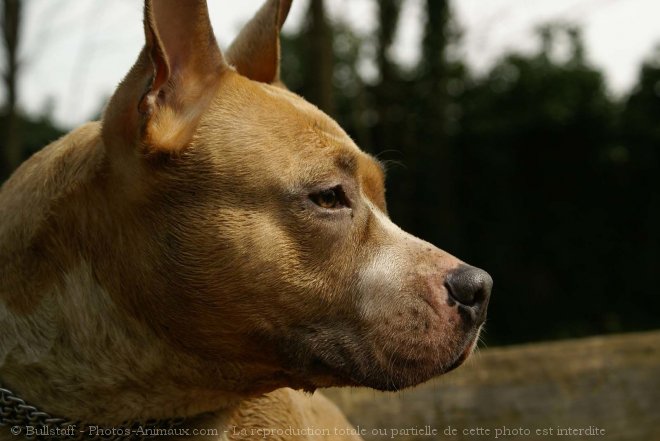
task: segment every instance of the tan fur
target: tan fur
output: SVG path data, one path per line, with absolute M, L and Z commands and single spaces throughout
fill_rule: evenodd
M 333 405 L 317 394 L 310 396 L 287 388 L 312 391 L 319 387 L 360 385 L 389 390 L 412 386 L 457 366 L 469 355 L 479 330 L 463 320 L 443 286 L 444 276 L 461 261 L 397 228 L 386 215 L 383 168 L 359 149 L 333 120 L 295 94 L 269 83 L 278 83 L 278 33 L 290 4 L 284 0 L 269 0 L 231 48 L 228 59 L 239 71 L 226 64 L 212 37 L 205 2 L 195 0 L 185 12 L 175 0 L 147 0 L 145 24 L 147 45 L 111 100 L 101 123 L 89 123 L 42 150 L 20 167 L 0 192 L 0 382 L 42 410 L 74 420 L 110 425 L 151 418 L 188 417 L 190 427 L 218 428 L 218 439 L 240 439 L 232 428 L 323 427 L 331 429 L 349 425 Z M 341 185 L 352 206 L 327 212 L 313 204 L 308 195 Z M 333 434 L 326 439 L 351 439 Z
M 288 388 L 282 388 L 258 398 L 252 399 L 245 402 L 226 420 L 229 440 L 267 439 L 275 441 L 283 441 L 293 439 L 307 441 L 321 438 L 329 441 L 356 440 L 362 439 L 355 435 L 355 430 L 333 403 L 319 393 L 304 395 Z
M 253 80 L 268 83 L 279 83 L 280 79 L 279 65 L 280 57 L 280 50 L 279 33 L 285 21 L 291 6 L 291 0 L 267 1 L 261 9 L 250 22 L 249 21 L 227 51 L 227 61 L 234 66 L 239 73 Z

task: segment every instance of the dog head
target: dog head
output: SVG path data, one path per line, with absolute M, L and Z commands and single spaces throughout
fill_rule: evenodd
M 382 165 L 358 148 L 336 122 L 302 98 L 286 90 L 279 81 L 279 33 L 291 1 L 269 0 L 224 55 L 217 46 L 204 0 L 152 0 L 145 7 L 146 44 L 138 60 L 113 97 L 103 118 L 103 138 L 110 166 L 107 189 L 118 224 L 115 247 L 121 247 L 121 275 L 117 277 L 117 255 L 98 254 L 98 278 L 119 305 L 160 334 L 173 348 L 220 367 L 207 375 L 217 375 L 216 383 L 232 376 L 226 370 L 239 373 L 228 387 L 248 394 L 285 386 L 309 389 L 337 385 L 364 385 L 383 390 L 412 386 L 458 366 L 470 354 L 485 317 L 491 283 L 488 275 L 398 228 L 387 216 Z

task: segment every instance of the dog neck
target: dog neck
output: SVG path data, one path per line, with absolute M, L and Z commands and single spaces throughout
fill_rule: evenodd
M 127 317 L 115 306 L 104 291 L 95 281 L 91 268 L 85 264 L 65 274 L 63 285 L 44 295 L 38 307 L 28 314 L 16 315 L 0 301 L 0 325 L 3 335 L 0 341 L 0 381 L 26 401 L 55 416 L 97 424 L 117 424 L 127 421 L 186 417 L 230 407 L 232 403 L 221 391 L 192 386 L 201 384 L 200 363 L 183 355 L 176 355 L 155 335 L 143 326 Z
M 152 297 L 163 293 L 158 287 L 135 284 L 127 288 L 130 271 L 135 282 L 146 270 L 135 266 L 152 264 L 148 255 L 127 259 L 128 250 L 137 248 L 138 241 L 149 233 L 121 236 L 121 216 L 108 205 L 100 177 L 107 175 L 108 162 L 98 123 L 90 123 L 45 148 L 30 160 L 0 190 L 0 304 L 0 385 L 11 390 L 27 402 L 52 415 L 74 421 L 110 425 L 128 421 L 194 416 L 202 413 L 227 410 L 251 394 L 267 392 L 281 386 L 282 380 L 271 381 L 268 371 L 261 373 L 254 368 L 249 379 L 241 365 L 216 359 L 210 360 L 176 349 L 143 320 L 138 320 L 117 303 L 117 289 L 142 294 L 148 288 Z M 263 387 L 255 392 L 254 385 L 262 383 Z M 100 282 L 115 283 L 111 289 Z

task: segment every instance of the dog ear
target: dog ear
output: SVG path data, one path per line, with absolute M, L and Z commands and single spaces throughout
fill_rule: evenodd
M 279 83 L 280 71 L 280 32 L 290 9 L 292 0 L 268 0 L 256 14 L 245 26 L 227 51 L 227 61 L 236 68 L 239 73 L 253 80 L 265 83 Z
M 105 110 L 102 127 L 104 142 L 112 150 L 120 150 L 137 146 L 149 153 L 162 152 L 176 152 L 189 144 L 204 111 L 214 97 L 224 71 L 228 69 L 212 30 L 205 0 L 145 0 L 144 13 L 144 26 L 146 43 L 136 63 L 117 89 Z
M 174 151 L 183 147 L 190 141 L 202 114 L 214 96 L 210 91 L 215 90 L 221 74 L 226 65 L 217 43 L 210 23 L 206 0 L 145 0 L 144 22 L 146 45 L 145 49 L 151 61 L 153 71 L 150 83 L 138 106 L 139 111 L 144 117 L 142 140 L 147 147 L 158 150 Z

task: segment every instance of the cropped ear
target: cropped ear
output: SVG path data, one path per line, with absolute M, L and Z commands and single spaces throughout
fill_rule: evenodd
M 246 24 L 227 52 L 227 61 L 236 68 L 239 73 L 253 80 L 265 83 L 275 83 L 280 81 L 280 32 L 290 9 L 292 0 L 268 0 L 251 20 Z
M 226 65 L 217 43 L 210 23 L 206 0 L 145 0 L 144 23 L 146 44 L 145 49 L 149 56 L 153 71 L 149 84 L 137 107 L 144 118 L 142 140 L 147 147 L 158 150 L 175 151 L 185 146 L 191 139 L 203 112 L 208 106 L 214 94 L 210 92 L 216 88 L 221 74 Z
M 112 151 L 138 148 L 144 152 L 177 152 L 189 144 L 202 116 L 214 97 L 224 71 L 228 69 L 212 30 L 205 0 L 145 0 L 144 15 L 145 45 L 133 67 L 114 93 L 104 113 L 102 126 L 104 143 Z

